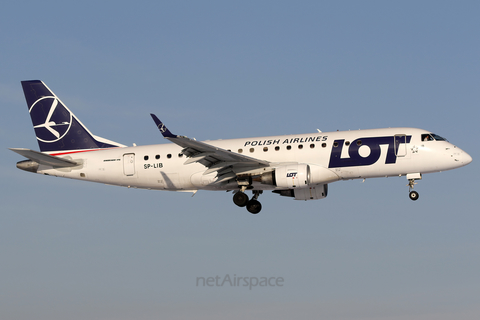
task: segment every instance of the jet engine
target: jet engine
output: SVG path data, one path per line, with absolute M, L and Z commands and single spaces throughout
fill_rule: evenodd
M 317 165 L 307 164 L 290 164 L 275 168 L 273 171 L 262 174 L 261 179 L 261 184 L 266 184 L 273 185 L 284 190 L 274 190 L 273 192 L 278 193 L 283 196 L 293 197 L 297 200 L 308 200 L 321 199 L 326 197 L 328 193 L 328 183 L 339 180 L 339 178 L 335 173 L 328 169 Z
M 273 185 L 279 188 L 292 189 L 300 189 L 327 183 L 339 180 L 339 178 L 335 173 L 328 169 L 317 165 L 307 164 L 290 164 L 288 165 L 280 166 L 276 168 L 273 171 L 262 174 L 261 179 L 261 184 L 266 184 Z

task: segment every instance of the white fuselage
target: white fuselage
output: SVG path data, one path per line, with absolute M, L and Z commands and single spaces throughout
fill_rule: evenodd
M 258 168 L 250 173 L 253 177 L 285 164 L 308 164 L 328 169 L 334 174 L 326 182 L 338 180 L 395 176 L 411 174 L 421 174 L 448 170 L 460 167 L 470 163 L 472 159 L 467 153 L 447 141 L 422 141 L 422 134 L 428 134 L 426 130 L 411 128 L 388 128 L 366 130 L 327 132 L 304 134 L 208 141 L 204 142 L 216 147 L 270 162 L 272 167 Z M 164 144 L 93 150 L 54 152 L 49 154 L 81 163 L 77 166 L 68 168 L 54 168 L 50 166 L 40 165 L 37 173 L 128 187 L 150 189 L 180 191 L 192 191 L 201 189 L 214 190 L 231 190 L 238 187 L 235 178 L 216 184 L 217 172 L 204 174 L 207 168 L 199 163 L 184 164 L 188 159 L 182 153 L 182 148 L 174 144 Z M 252 186 L 257 190 L 273 190 L 279 187 L 254 181 Z

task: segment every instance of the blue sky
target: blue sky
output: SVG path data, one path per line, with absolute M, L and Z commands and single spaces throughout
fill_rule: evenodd
M 475 1 L 345 1 L 339 2 L 287 1 L 186 1 L 168 2 L 86 1 L 80 2 L 26 1 L 3 4 L 0 14 L 0 102 L 4 116 L 0 118 L 1 169 L 0 260 L 0 319 L 13 319 L 271 319 L 471 319 L 480 317 L 480 255 L 478 178 L 480 51 L 480 4 Z M 14 163 L 22 159 L 7 147 L 38 148 L 19 81 L 42 79 L 94 134 L 129 145 L 164 143 L 148 114 L 154 112 L 175 132 L 202 140 L 325 131 L 404 126 L 423 128 L 444 136 L 474 157 L 471 165 L 457 170 L 424 176 L 416 188 L 421 197 L 416 203 L 409 200 L 405 177 L 331 183 L 327 199 L 302 202 L 267 193 L 261 197 L 264 208 L 256 217 L 233 205 L 230 193 L 200 192 L 192 198 L 190 194 L 135 190 L 36 175 L 17 170 Z M 283 287 L 196 287 L 196 277 L 283 277 Z

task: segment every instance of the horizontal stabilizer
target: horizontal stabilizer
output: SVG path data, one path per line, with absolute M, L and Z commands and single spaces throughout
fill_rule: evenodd
M 53 156 L 47 154 L 32 150 L 23 148 L 11 148 L 9 149 L 27 158 L 40 164 L 47 165 L 55 167 L 71 167 L 80 165 L 76 162 L 65 159 Z

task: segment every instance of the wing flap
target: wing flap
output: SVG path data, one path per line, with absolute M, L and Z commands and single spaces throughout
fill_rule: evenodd
M 202 152 L 190 157 L 184 162 L 184 165 L 187 165 L 193 163 L 198 162 L 214 154 L 214 152 Z M 187 154 L 186 150 L 184 149 L 182 152 L 183 154 Z

